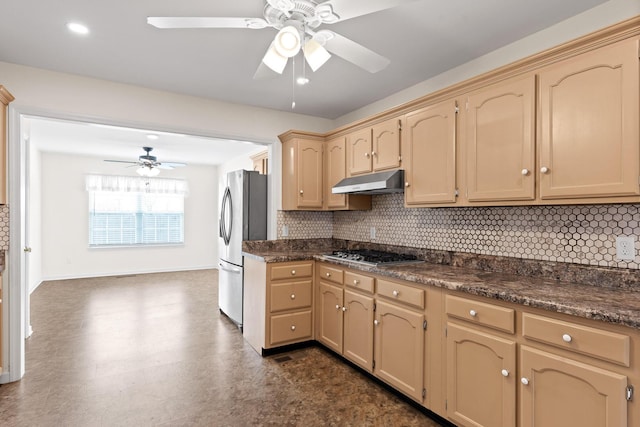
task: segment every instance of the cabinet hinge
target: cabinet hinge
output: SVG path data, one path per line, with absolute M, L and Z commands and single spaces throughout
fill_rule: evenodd
M 373 306 L 373 310 L 375 313 L 376 310 L 376 306 L 377 308 L 376 303 L 374 303 Z
M 423 330 L 427 330 L 427 320 L 424 320 L 423 323 Z
M 399 162 L 403 161 L 402 160 L 402 156 L 399 156 Z
M 448 332 L 446 326 L 445 328 L 445 337 L 449 336 L 448 335 Z
M 376 368 L 375 367 L 376 364 L 374 359 L 372 362 L 372 370 Z
M 401 119 L 398 119 L 398 130 L 401 131 L 402 131 L 402 123 Z
M 627 401 L 631 401 L 633 400 L 634 388 L 631 384 L 630 386 L 626 387 L 626 399 Z
M 457 198 L 459 195 L 459 190 L 457 189 L 455 189 L 455 193 L 454 193 Z
M 448 402 L 445 398 L 445 410 L 449 409 L 448 408 Z
M 454 110 L 456 114 L 458 114 L 460 109 L 459 108 L 457 101 L 456 100 L 455 106 L 455 110 Z
M 422 390 L 422 398 L 424 399 L 426 396 L 426 390 L 424 387 Z

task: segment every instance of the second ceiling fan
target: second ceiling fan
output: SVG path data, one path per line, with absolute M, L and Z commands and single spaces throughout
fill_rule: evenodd
M 331 24 L 398 6 L 415 0 L 331 0 L 320 2 L 309 0 L 267 0 L 264 10 L 264 18 L 226 17 L 148 17 L 147 22 L 155 27 L 164 29 L 175 28 L 235 28 L 262 29 L 268 27 L 275 28 L 278 32 L 262 60 L 254 77 L 258 78 L 265 75 L 265 67 L 281 75 L 289 59 L 302 50 L 306 60 L 312 70 L 316 71 L 334 54 L 350 62 L 371 73 L 375 73 L 382 70 L 390 63 L 388 59 L 353 41 L 330 30 L 317 28 L 324 24 Z

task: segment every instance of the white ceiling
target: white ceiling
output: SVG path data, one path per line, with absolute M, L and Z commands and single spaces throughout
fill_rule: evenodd
M 254 72 L 275 34 L 275 29 L 183 29 L 161 30 L 146 24 L 146 16 L 204 16 L 261 17 L 265 0 L 222 1 L 202 0 L 121 0 L 99 1 L 75 0 L 54 1 L 32 0 L 0 0 L 0 61 L 20 64 L 208 98 L 287 111 L 291 110 L 292 90 L 292 73 L 290 64 L 281 77 L 264 81 L 253 80 Z M 390 59 L 392 63 L 378 74 L 371 74 L 335 56 L 314 74 L 309 85 L 296 88 L 296 112 L 331 119 L 336 118 L 561 21 L 604 2 L 604 0 L 415 0 L 394 8 L 323 26 L 351 39 Z M 69 33 L 65 27 L 68 21 L 82 22 L 92 30 L 88 36 L 80 37 Z
M 139 156 L 145 154 L 142 147 L 146 146 L 154 148 L 151 155 L 156 156 L 160 162 L 174 162 L 205 165 L 219 165 L 231 159 L 256 153 L 267 148 L 266 147 L 248 142 L 201 137 L 143 129 L 138 129 L 34 117 L 29 117 L 27 129 L 30 142 L 39 150 L 49 152 L 72 153 L 78 155 L 125 161 L 137 161 Z M 150 134 L 157 135 L 157 139 L 151 140 L 146 136 Z

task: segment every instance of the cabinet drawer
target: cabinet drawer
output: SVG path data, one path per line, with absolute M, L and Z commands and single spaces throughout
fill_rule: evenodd
M 305 281 L 278 283 L 270 284 L 270 311 L 273 312 L 298 308 L 310 307 L 312 300 L 312 280 L 306 280 Z
M 343 270 L 339 268 L 330 267 L 325 265 L 319 265 L 319 275 L 320 279 L 342 285 L 343 283 Z
M 345 279 L 345 285 L 371 293 L 375 292 L 374 291 L 374 278 L 351 272 L 345 272 L 344 281 Z
M 312 319 L 311 310 L 301 312 L 271 316 L 270 323 L 270 344 L 272 345 L 303 340 L 306 339 L 311 339 L 312 323 Z
M 399 301 L 419 308 L 424 309 L 425 305 L 425 293 L 423 289 L 415 288 L 398 283 L 380 279 L 377 280 L 377 293 L 382 296 L 387 297 L 395 301 Z
M 276 280 L 303 277 L 311 277 L 313 269 L 313 262 L 304 262 L 306 263 L 294 264 L 278 265 L 276 264 L 271 267 L 270 280 Z
M 446 295 L 446 313 L 450 316 L 466 320 L 481 325 L 486 326 L 514 334 L 515 322 L 515 313 L 513 309 L 501 307 L 496 305 L 484 303 L 450 295 Z
M 523 313 L 523 336 L 530 339 L 591 356 L 629 367 L 630 347 L 630 338 L 625 335 L 567 322 L 526 313 Z

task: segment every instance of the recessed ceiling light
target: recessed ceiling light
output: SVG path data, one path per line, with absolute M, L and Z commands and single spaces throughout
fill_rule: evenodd
M 146 135 L 147 139 L 152 140 L 158 140 L 159 138 L 159 136 L 155 134 L 148 134 Z
M 88 27 L 82 24 L 75 22 L 68 22 L 67 25 L 68 30 L 76 34 L 82 35 L 86 35 L 90 32 L 89 31 Z

